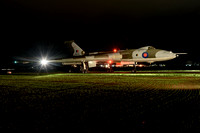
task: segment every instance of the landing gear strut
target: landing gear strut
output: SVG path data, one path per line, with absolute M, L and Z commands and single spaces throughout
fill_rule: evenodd
M 135 62 L 133 68 L 132 73 L 136 73 L 137 70 L 136 69 L 137 62 Z
M 81 68 L 80 66 L 80 71 L 83 73 L 88 73 L 88 62 L 83 61 L 82 64 Z
M 108 64 L 108 71 L 107 72 L 113 73 L 114 71 L 112 67 L 112 64 Z

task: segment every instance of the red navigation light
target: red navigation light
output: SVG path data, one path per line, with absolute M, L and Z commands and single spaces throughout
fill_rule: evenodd
M 112 60 L 109 60 L 108 63 L 111 64 L 112 64 Z
M 113 52 L 116 53 L 117 51 L 117 49 L 113 49 Z

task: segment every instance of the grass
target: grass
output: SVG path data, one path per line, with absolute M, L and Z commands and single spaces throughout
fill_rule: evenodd
M 63 89 L 70 89 L 74 88 L 85 89 L 97 90 L 106 89 L 113 89 L 115 90 L 123 88 L 132 90 L 133 91 L 138 88 L 143 89 L 200 89 L 200 74 L 192 73 L 139 73 L 135 74 L 111 73 L 106 73 L 100 74 L 90 73 L 88 74 L 60 74 L 26 75 L 6 75 L 0 77 L 0 86 L 8 88 L 22 88 L 33 89 L 37 88 L 46 89 L 50 88 Z
M 77 74 L 65 74 L 61 73 L 57 74 L 44 74 L 40 75 L 36 74 L 0 75 L 0 119 L 0 130 L 27 132 L 36 132 L 51 131 L 58 132 L 65 131 L 98 132 L 116 132 L 114 131 L 128 132 L 189 132 L 193 129 L 193 132 L 199 132 L 200 117 L 199 113 L 200 97 L 200 73 L 192 73 L 191 71 L 187 73 L 177 73 L 173 72 L 169 73 L 138 73 L 134 74 L 126 73 L 99 73 Z

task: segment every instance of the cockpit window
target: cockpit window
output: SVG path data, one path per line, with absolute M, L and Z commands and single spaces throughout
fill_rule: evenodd
M 150 50 L 155 49 L 153 46 L 146 46 L 144 47 L 139 48 L 141 49 Z
M 148 50 L 155 49 L 154 47 L 150 46 L 149 45 Z

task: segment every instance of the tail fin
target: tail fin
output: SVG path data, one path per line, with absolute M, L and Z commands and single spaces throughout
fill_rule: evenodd
M 64 44 L 67 44 L 68 47 L 71 52 L 72 52 L 73 56 L 83 56 L 85 54 L 85 50 L 84 52 L 74 41 L 65 41 Z

